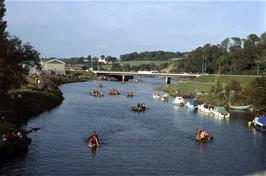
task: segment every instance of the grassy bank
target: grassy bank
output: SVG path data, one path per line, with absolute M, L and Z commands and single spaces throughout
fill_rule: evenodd
M 174 84 L 166 85 L 161 87 L 161 90 L 169 93 L 170 95 L 175 96 L 182 96 L 188 98 L 197 98 L 199 101 L 204 102 L 211 104 L 218 105 L 226 105 L 227 103 L 226 99 L 217 98 L 214 96 L 210 95 L 210 91 L 212 86 L 214 86 L 215 82 L 217 79 L 221 82 L 222 86 L 225 86 L 229 81 L 234 80 L 238 81 L 243 87 L 256 78 L 255 76 L 242 76 L 234 75 L 236 76 L 230 75 L 205 75 L 194 79 L 190 81 L 180 82 L 176 83 L 178 84 Z

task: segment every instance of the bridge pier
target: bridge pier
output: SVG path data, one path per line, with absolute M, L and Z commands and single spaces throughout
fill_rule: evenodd
M 170 84 L 171 82 L 171 77 L 166 77 L 166 84 Z
M 122 82 L 126 81 L 125 80 L 125 75 L 122 75 Z

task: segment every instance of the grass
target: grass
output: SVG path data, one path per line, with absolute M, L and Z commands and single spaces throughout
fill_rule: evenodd
M 170 85 L 166 85 L 161 88 L 161 90 L 168 92 L 170 95 L 175 96 L 179 95 L 185 97 L 195 97 L 198 91 L 199 92 L 209 92 L 210 88 L 213 84 L 212 83 L 196 82 L 190 81 L 192 82 L 186 82 L 174 85 L 172 84 Z
M 226 100 L 222 100 L 214 97 L 209 94 L 210 89 L 214 84 L 216 79 L 219 79 L 221 83 L 222 83 L 224 87 L 228 82 L 232 80 L 236 80 L 241 84 L 244 86 L 248 84 L 248 83 L 256 78 L 256 76 L 230 75 L 205 75 L 196 78 L 190 81 L 182 82 L 175 84 L 166 85 L 160 88 L 161 90 L 169 93 L 170 95 L 175 96 L 181 96 L 189 98 L 195 97 L 200 101 L 216 105 L 222 105 L 226 104 Z M 202 94 L 204 93 L 208 94 L 206 95 Z
M 232 80 L 236 80 L 237 81 L 241 84 L 246 84 L 244 85 L 248 84 L 248 83 L 256 78 L 256 76 L 240 75 L 206 75 L 198 77 L 192 80 L 195 82 L 203 82 L 214 83 L 216 79 L 219 79 L 221 83 L 226 84 L 230 81 Z
M 131 66 L 138 66 L 144 64 L 150 64 L 152 63 L 158 66 L 161 65 L 159 64 L 174 62 L 172 61 L 159 61 L 145 60 L 139 60 L 137 61 L 127 61 L 121 62 L 121 65 L 129 64 Z

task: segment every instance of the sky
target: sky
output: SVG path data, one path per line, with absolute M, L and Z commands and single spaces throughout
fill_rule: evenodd
M 190 1 L 170 0 L 166 1 L 154 0 L 132 0 L 128 1 L 116 0 L 82 0 L 78 1 L 70 0 L 45 1 L 39 0 L 6 0 L 6 8 L 7 10 L 5 18 L 8 23 L 7 31 L 12 35 L 18 36 L 24 43 L 29 42 L 34 48 L 40 52 L 42 57 L 54 57 L 65 58 L 72 57 L 109 55 L 118 57 L 122 54 L 134 52 L 153 51 L 161 50 L 166 51 L 190 51 L 207 43 L 217 44 L 227 37 L 236 37 L 245 38 L 252 33 L 259 35 L 266 31 L 266 2 L 262 0 L 260 1 L 203 1 L 195 0 Z

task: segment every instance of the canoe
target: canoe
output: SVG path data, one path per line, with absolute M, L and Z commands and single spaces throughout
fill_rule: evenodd
M 230 109 L 241 110 L 249 110 L 251 107 L 249 105 L 243 106 L 238 106 L 230 105 L 229 103 L 229 107 Z
M 88 142 L 88 147 L 92 149 L 96 149 L 97 147 L 97 145 L 90 142 Z

